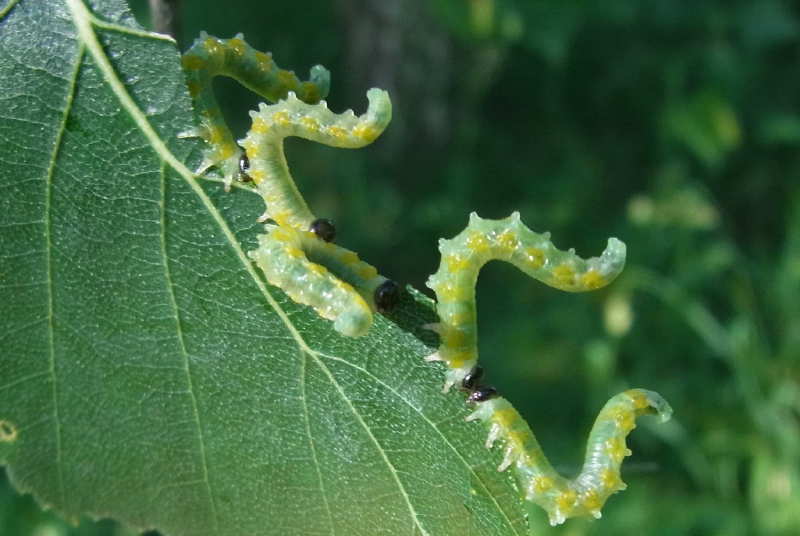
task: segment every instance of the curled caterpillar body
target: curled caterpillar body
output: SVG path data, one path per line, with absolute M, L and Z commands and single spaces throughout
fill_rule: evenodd
M 426 283 L 436 294 L 439 323 L 431 326 L 440 336 L 441 342 L 439 350 L 427 359 L 446 361 L 448 368 L 444 390 L 463 381 L 477 363 L 478 356 L 475 293 L 475 286 L 480 268 L 492 259 L 509 262 L 530 276 L 552 287 L 574 292 L 596 289 L 608 284 L 621 272 L 625 262 L 625 244 L 612 237 L 601 256 L 583 260 L 573 250 L 560 251 L 551 243 L 549 233 L 539 234 L 529 229 L 522 223 L 518 212 L 514 212 L 510 217 L 499 220 L 482 219 L 472 212 L 467 228 L 451 240 L 440 240 L 439 247 L 442 257 L 439 269 Z
M 545 456 L 536 438 L 527 423 L 505 398 L 497 397 L 478 402 L 478 407 L 466 420 L 480 420 L 488 426 L 487 448 L 491 448 L 495 442 L 502 442 L 504 450 L 504 458 L 497 470 L 504 471 L 511 466 L 526 499 L 539 505 L 548 513 L 551 525 L 561 524 L 569 517 L 590 515 L 596 518 L 601 517 L 601 509 L 610 495 L 626 488 L 621 479 L 620 469 L 623 459 L 631 454 L 626 445 L 626 437 L 635 427 L 635 418 L 647 414 L 658 414 L 663 422 L 670 418 L 672 410 L 659 394 L 641 389 L 630 389 L 611 398 L 600 412 L 589 434 L 584 464 L 580 473 L 576 478 L 569 480 L 557 473 Z
M 182 57 L 182 65 L 187 78 L 187 84 L 195 109 L 201 120 L 199 129 L 186 135 L 202 137 L 209 145 L 198 173 L 202 173 L 213 165 L 219 166 L 224 175 L 227 187 L 237 175 L 241 149 L 236 145 L 232 134 L 225 123 L 213 92 L 212 81 L 215 76 L 227 76 L 233 78 L 252 91 L 273 102 L 283 99 L 291 92 L 305 102 L 316 103 L 327 96 L 330 83 L 330 73 L 320 65 L 311 67 L 309 81 L 301 81 L 293 72 L 278 68 L 270 54 L 258 51 L 245 42 L 242 33 L 231 39 L 219 39 L 202 32 L 199 37 Z
M 321 240 L 313 232 L 286 227 L 268 225 L 266 234 L 259 236 L 259 248 L 250 252 L 250 257 L 256 261 L 270 283 L 281 288 L 294 301 L 314 308 L 319 315 L 334 322 L 334 328 L 345 336 L 357 337 L 366 334 L 373 321 L 373 314 L 378 308 L 375 302 L 375 291 L 390 280 L 378 274 L 374 267 L 360 260 L 357 254 L 338 245 Z
M 381 134 L 391 119 L 391 103 L 387 92 L 373 87 L 367 93 L 369 104 L 367 111 L 362 116 L 356 116 L 351 109 L 339 115 L 331 112 L 324 101 L 314 105 L 306 104 L 290 91 L 285 99 L 274 105 L 260 104 L 258 111 L 250 112 L 253 122 L 247 136 L 238 142 L 246 151 L 249 162 L 248 174 L 256 185 L 267 206 L 266 216 L 282 226 L 306 230 L 316 219 L 297 188 L 291 175 L 284 155 L 283 141 L 286 137 L 295 136 L 339 148 L 359 148 L 371 143 Z

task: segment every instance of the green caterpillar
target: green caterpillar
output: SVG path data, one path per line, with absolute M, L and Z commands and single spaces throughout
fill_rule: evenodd
M 446 379 L 445 390 L 462 381 L 478 362 L 475 290 L 478 274 L 482 266 L 491 260 L 501 260 L 509 262 L 530 276 L 550 286 L 572 292 L 588 291 L 607 285 L 621 272 L 625 262 L 625 244 L 614 238 L 609 239 L 607 248 L 600 257 L 584 260 L 577 256 L 573 250 L 560 251 L 551 243 L 549 233 L 539 234 L 530 230 L 522 223 L 518 211 L 503 220 L 486 220 L 472 212 L 467 228 L 451 240 L 440 240 L 439 247 L 442 257 L 438 270 L 426 283 L 436 294 L 439 323 L 430 327 L 439 334 L 442 342 L 438 352 L 428 359 L 445 361 L 449 368 Z
M 579 475 L 571 480 L 559 475 L 549 462 L 527 422 L 505 398 L 473 392 L 471 400 L 479 406 L 466 420 L 479 420 L 489 427 L 486 448 L 491 448 L 497 440 L 504 444 L 504 458 L 497 470 L 503 471 L 512 466 L 525 499 L 537 504 L 548 513 L 551 526 L 561 524 L 568 518 L 589 515 L 600 519 L 602 508 L 609 496 L 626 488 L 621 479 L 621 463 L 631 453 L 625 442 L 626 437 L 635 427 L 635 418 L 647 414 L 658 414 L 663 422 L 670 418 L 672 410 L 663 398 L 655 392 L 639 389 L 632 389 L 612 397 L 601 410 L 589 434 L 584 464 Z
M 281 226 L 267 225 L 267 233 L 259 236 L 259 248 L 249 253 L 265 274 L 270 283 L 281 288 L 296 302 L 313 307 L 319 315 L 334 322 L 334 328 L 344 335 L 354 337 L 365 335 L 372 324 L 374 311 L 387 312 L 395 306 L 399 298 L 399 288 L 396 283 L 378 274 L 374 267 L 360 260 L 355 252 L 319 239 L 314 233 Z
M 367 93 L 369 104 L 367 111 L 361 116 L 356 116 L 351 109 L 339 115 L 331 112 L 324 101 L 314 105 L 303 103 L 291 91 L 284 100 L 272 105 L 260 104 L 258 111 L 250 112 L 253 122 L 248 134 L 239 142 L 246 152 L 247 162 L 246 171 L 265 201 L 267 210 L 261 219 L 270 218 L 280 225 L 305 230 L 316 220 L 292 179 L 284 154 L 283 141 L 286 137 L 295 136 L 331 146 L 343 148 L 360 148 L 374 141 L 383 131 L 391 119 L 391 102 L 386 91 L 372 87 Z
M 200 173 L 217 164 L 223 172 L 226 189 L 236 176 L 253 182 L 267 209 L 258 221 L 273 220 L 277 225 L 266 225 L 266 234 L 259 236 L 259 247 L 249 253 L 265 274 L 269 282 L 281 288 L 295 301 L 312 307 L 323 317 L 334 321 L 334 329 L 347 336 L 363 336 L 372 324 L 374 311 L 386 313 L 396 305 L 401 295 L 397 283 L 377 274 L 376 268 L 358 259 L 355 253 L 332 243 L 337 231 L 331 221 L 314 216 L 294 183 L 284 153 L 283 141 L 286 137 L 295 136 L 336 147 L 357 148 L 369 144 L 381 134 L 391 119 L 391 102 L 386 91 L 373 88 L 367 92 L 369 105 L 365 114 L 357 117 L 351 109 L 339 115 L 331 112 L 322 98 L 328 94 L 329 74 L 321 65 L 312 68 L 310 82 L 302 82 L 291 72 L 278 69 L 269 55 L 252 49 L 240 34 L 228 41 L 202 34 L 182 58 L 190 94 L 202 123 L 198 129 L 185 135 L 202 137 L 208 145 Z M 236 144 L 218 108 L 211 84 L 213 77 L 218 75 L 230 76 L 255 92 L 277 103 L 270 105 L 260 103 L 258 111 L 251 111 L 252 125 L 247 135 Z
M 187 86 L 196 111 L 201 121 L 199 128 L 185 133 L 184 137 L 202 137 L 209 146 L 198 172 L 202 174 L 212 166 L 219 166 L 224 176 L 227 189 L 238 173 L 239 162 L 242 153 L 225 122 L 213 92 L 212 83 L 214 76 L 230 76 L 257 94 L 273 102 L 284 98 L 292 91 L 304 102 L 317 103 L 328 95 L 331 74 L 319 64 L 311 68 L 309 81 L 301 82 L 293 72 L 280 69 L 272 59 L 271 55 L 254 49 L 246 43 L 242 34 L 238 34 L 232 39 L 219 39 L 202 32 L 182 58 L 182 64 L 187 80 Z
M 547 511 L 552 525 L 563 523 L 569 517 L 584 515 L 599 517 L 601 508 L 610 495 L 624 488 L 620 474 L 621 461 L 630 454 L 624 439 L 635 426 L 636 416 L 657 412 L 665 421 L 671 414 L 671 407 L 656 393 L 639 389 L 629 390 L 612 398 L 600 412 L 589 435 L 586 457 L 582 472 L 573 480 L 565 479 L 552 468 L 528 424 L 505 398 L 499 397 L 495 388 L 479 385 L 483 370 L 478 365 L 475 286 L 480 268 L 492 259 L 510 262 L 528 275 L 553 287 L 574 292 L 591 290 L 607 285 L 621 272 L 625 262 L 625 245 L 612 237 L 601 257 L 583 260 L 572 251 L 560 251 L 551 243 L 549 233 L 537 234 L 522 224 L 518 211 L 509 217 L 499 220 L 485 220 L 472 213 L 467 228 L 451 240 L 441 240 L 439 246 L 442 258 L 438 271 L 426 283 L 436 294 L 439 323 L 429 326 L 440 335 L 441 342 L 438 351 L 426 359 L 444 361 L 448 366 L 444 391 L 456 384 L 470 393 L 467 400 L 478 407 L 466 420 L 479 420 L 488 426 L 487 449 L 497 441 L 503 441 L 505 452 L 499 471 L 512 467 L 525 499 L 536 503 Z

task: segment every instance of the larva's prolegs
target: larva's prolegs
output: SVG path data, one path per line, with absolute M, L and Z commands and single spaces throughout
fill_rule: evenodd
M 667 421 L 673 411 L 661 396 L 654 392 L 641 389 L 630 389 L 611 398 L 600 412 L 589 435 L 584 463 L 581 472 L 576 478 L 569 480 L 558 474 L 546 458 L 535 436 L 526 422 L 506 399 L 499 397 L 479 403 L 477 409 L 466 419 L 482 421 L 489 429 L 487 447 L 491 448 L 496 441 L 502 443 L 505 453 L 504 459 L 498 469 L 502 471 L 513 466 L 517 480 L 527 499 L 539 505 L 548 513 L 551 525 L 561 524 L 569 517 L 589 515 L 599 519 L 603 506 L 610 495 L 625 488 L 620 471 L 623 459 L 630 455 L 625 439 L 635 426 L 636 417 L 647 414 L 658 414 L 662 421 Z
M 246 151 L 249 162 L 248 174 L 262 195 L 267 206 L 267 216 L 280 225 L 305 230 L 316 220 L 292 179 L 284 153 L 283 144 L 285 137 L 296 136 L 330 146 L 344 148 L 360 148 L 374 141 L 383 131 L 391 119 L 391 102 L 386 91 L 374 88 L 367 92 L 369 103 L 367 111 L 362 116 L 356 116 L 351 109 L 339 115 L 331 112 L 324 101 L 314 105 L 307 104 L 290 92 L 284 100 L 272 105 L 260 104 L 258 110 L 250 112 L 253 121 L 252 126 L 246 137 L 238 142 Z
M 237 34 L 233 39 L 219 39 L 202 32 L 199 37 L 182 57 L 182 65 L 187 78 L 187 84 L 195 109 L 201 120 L 199 130 L 188 134 L 201 137 L 210 145 L 198 173 L 202 173 L 214 165 L 220 166 L 228 186 L 237 173 L 241 152 L 225 122 L 213 92 L 212 83 L 214 76 L 227 76 L 233 78 L 252 91 L 273 102 L 285 98 L 289 92 L 294 92 L 300 100 L 311 103 L 317 103 L 327 95 L 330 82 L 330 73 L 320 65 L 312 67 L 308 81 L 301 81 L 293 72 L 280 69 L 272 59 L 270 54 L 257 51 L 244 41 L 243 35 Z
M 440 334 L 441 344 L 435 358 L 446 362 L 449 368 L 446 379 L 445 390 L 463 380 L 477 362 L 477 332 L 475 302 L 475 286 L 479 272 L 483 265 L 492 260 L 501 260 L 511 263 L 528 275 L 550 286 L 572 292 L 588 291 L 607 285 L 621 272 L 625 262 L 625 244 L 614 238 L 609 239 L 607 247 L 601 256 L 585 260 L 577 256 L 573 250 L 563 251 L 557 249 L 550 240 L 549 233 L 539 234 L 529 229 L 522 223 L 518 212 L 514 212 L 510 217 L 499 220 L 482 219 L 472 212 L 467 228 L 450 240 L 440 239 L 439 247 L 442 257 L 438 270 L 426 283 L 436 294 L 440 322 L 432 328 Z
M 374 299 L 375 290 L 389 280 L 377 273 L 375 268 L 359 259 L 357 254 L 338 245 L 320 240 L 313 232 L 269 225 L 266 234 L 259 236 L 259 247 L 249 254 L 256 261 L 270 283 L 283 289 L 292 300 L 313 307 L 319 315 L 334 322 L 334 328 L 344 335 L 355 337 L 365 335 L 373 322 L 373 312 L 377 309 Z

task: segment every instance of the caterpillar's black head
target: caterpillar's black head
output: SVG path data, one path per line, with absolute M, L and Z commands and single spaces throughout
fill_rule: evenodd
M 325 242 L 331 242 L 335 239 L 336 233 L 336 229 L 334 224 L 330 219 L 319 218 L 310 223 L 310 231 L 312 232 Z
M 400 298 L 400 288 L 398 284 L 391 280 L 387 280 L 374 290 L 374 300 L 377 310 L 382 313 L 387 313 L 394 309 L 399 302 Z
M 475 390 L 478 386 L 480 381 L 483 376 L 484 371 L 482 367 L 476 365 L 462 380 L 462 388 L 467 391 L 471 391 Z
M 483 402 L 498 396 L 498 392 L 494 387 L 490 386 L 483 386 L 479 387 L 472 392 L 467 399 L 467 402 L 472 403 Z
M 249 160 L 246 154 L 246 152 L 242 151 L 239 161 L 239 175 L 238 179 L 242 182 L 251 182 L 252 180 L 248 173 L 250 166 Z

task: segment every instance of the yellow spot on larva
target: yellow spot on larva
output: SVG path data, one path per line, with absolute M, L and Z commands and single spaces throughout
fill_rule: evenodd
M 618 428 L 622 432 L 626 434 L 635 428 L 635 419 L 632 413 L 621 408 L 620 408 L 615 411 L 614 415 L 614 419 Z
M 244 56 L 246 51 L 247 47 L 246 43 L 242 40 L 238 38 L 233 38 L 228 41 L 230 47 L 236 55 L 240 56 Z
M 320 127 L 319 122 L 315 119 L 311 117 L 305 116 L 300 119 L 300 123 L 305 127 L 307 131 L 315 133 L 319 131 Z
M 266 172 L 263 170 L 253 169 L 251 168 L 248 172 L 248 174 L 256 185 L 260 183 L 266 178 Z
M 327 273 L 327 269 L 323 266 L 315 263 L 310 263 L 308 267 L 310 271 L 316 274 L 316 275 L 323 276 Z
M 618 474 L 613 470 L 609 468 L 605 468 L 602 472 L 600 476 L 600 480 L 604 488 L 609 491 L 615 491 L 619 487 L 620 481 Z
M 477 253 L 482 253 L 489 249 L 490 245 L 488 240 L 486 238 L 482 233 L 475 231 L 471 231 L 466 241 L 466 244 L 468 248 Z
M 269 131 L 270 127 L 268 123 L 260 116 L 257 116 L 253 121 L 251 129 L 253 133 L 261 134 L 265 134 Z
M 567 490 L 558 495 L 556 499 L 556 507 L 563 513 L 567 513 L 571 511 L 577 499 L 577 493 L 573 490 Z
M 347 132 L 344 128 L 336 126 L 330 126 L 327 130 L 328 134 L 332 137 L 339 141 L 343 141 L 347 136 Z
M 442 344 L 446 345 L 452 348 L 463 347 L 467 339 L 467 335 L 464 331 L 457 328 L 447 327 L 444 332 L 440 335 Z
M 470 351 L 462 351 L 464 352 L 456 351 L 451 352 L 449 351 L 440 351 L 443 360 L 447 363 L 450 368 L 460 368 L 466 363 L 475 359 L 474 353 Z
M 290 217 L 290 212 L 285 210 L 280 211 L 276 211 L 275 213 L 271 213 L 270 216 L 275 222 L 282 226 L 287 225 Z M 252 173 L 250 175 L 252 178 Z
M 345 251 L 341 253 L 339 258 L 341 262 L 345 265 L 351 265 L 359 262 L 359 257 L 355 252 L 349 251 Z
M 616 437 L 609 439 L 606 443 L 606 450 L 610 458 L 616 463 L 621 463 L 625 456 L 629 456 L 632 452 L 626 448 L 624 439 L 620 437 Z
M 349 284 L 337 278 L 333 280 L 335 286 L 340 289 L 348 293 L 355 293 L 355 291 L 353 287 Z
M 288 113 L 284 111 L 280 111 L 273 113 L 271 119 L 273 123 L 283 127 L 290 125 L 290 118 Z
M 500 234 L 497 238 L 497 245 L 503 253 L 510 254 L 517 248 L 518 244 L 517 238 L 513 232 L 509 230 L 505 230 L 504 232 Z
M 602 287 L 606 282 L 604 277 L 597 271 L 593 269 L 589 269 L 581 278 L 581 281 L 583 286 L 588 289 L 594 289 Z
M 457 273 L 465 269 L 469 266 L 469 260 L 463 257 L 453 254 L 449 254 L 443 259 L 446 264 L 449 272 L 453 273 Z
M 472 311 L 464 310 L 451 310 L 445 314 L 447 320 L 450 324 L 455 325 L 463 325 L 474 321 L 474 315 Z
M 253 143 L 254 144 L 248 144 L 243 147 L 245 150 L 249 159 L 252 160 L 259 160 L 262 152 L 260 147 Z
M 224 134 L 223 130 L 217 127 L 210 127 L 208 130 L 208 139 L 209 143 L 214 144 L 218 144 L 224 139 Z
M 204 42 L 203 45 L 207 52 L 212 56 L 219 54 L 222 50 L 220 42 L 216 39 L 212 37 L 207 37 Z
M 254 158 L 255 153 L 258 149 L 258 144 L 253 138 L 247 137 L 242 142 L 242 147 L 247 153 L 249 158 Z
M 533 269 L 537 269 L 543 266 L 545 262 L 545 257 L 544 253 L 541 249 L 533 247 L 525 248 L 525 253 L 526 259 Z
M 268 71 L 272 69 L 273 62 L 270 54 L 258 51 L 255 53 L 255 57 L 258 64 L 260 70 L 264 71 Z
M 357 275 L 364 280 L 370 280 L 374 278 L 378 275 L 376 269 L 372 266 L 363 262 L 362 264 L 357 270 Z
M 221 161 L 223 160 L 232 157 L 236 151 L 236 146 L 233 144 L 220 141 L 217 149 L 215 153 Z
M 631 390 L 627 392 L 627 393 L 631 400 L 635 409 L 640 410 L 647 408 L 649 406 L 649 402 L 647 396 L 642 392 L 638 390 Z
M 298 259 L 303 257 L 304 253 L 299 248 L 292 246 L 288 246 L 285 251 L 288 256 Z
M 199 56 L 195 54 L 186 54 L 181 58 L 181 62 L 184 69 L 189 70 L 199 70 L 205 67 L 206 63 L 204 59 Z
M 379 135 L 379 131 L 373 127 L 368 125 L 359 125 L 353 129 L 353 135 L 365 141 L 370 142 L 374 141 Z
M 287 241 L 292 237 L 289 233 L 283 229 L 277 228 L 271 233 L 271 237 L 278 241 L 283 242 Z
M 599 495 L 595 489 L 589 489 L 584 492 L 581 498 L 581 501 L 584 507 L 591 512 L 595 511 L 599 511 L 602 507 L 603 503 Z
M 284 70 L 280 70 L 277 76 L 281 84 L 282 85 L 290 89 L 295 88 L 298 84 L 298 80 L 294 73 L 289 71 Z
M 562 264 L 554 268 L 553 273 L 554 277 L 560 285 L 566 286 L 570 286 L 574 285 L 575 281 L 575 271 L 570 265 L 566 264 Z
M 303 82 L 301 86 L 300 96 L 302 100 L 306 102 L 313 103 L 320 101 L 320 95 L 317 87 L 314 83 L 310 82 Z
M 9 443 L 16 441 L 18 434 L 18 430 L 14 424 L 6 420 L 0 420 L 0 442 L 4 442 Z
M 447 283 L 435 289 L 437 297 L 441 301 L 451 302 L 456 301 L 462 301 L 470 297 L 469 290 L 467 285 L 460 285 L 451 283 Z
M 518 419 L 518 415 L 514 409 L 510 408 L 505 409 L 497 411 L 492 415 L 492 420 L 497 423 L 503 428 L 507 430 L 510 429 L 512 424 Z
M 538 476 L 533 478 L 532 483 L 533 488 L 536 492 L 540 493 L 544 493 L 550 490 L 554 485 L 554 481 L 552 478 L 544 476 Z

